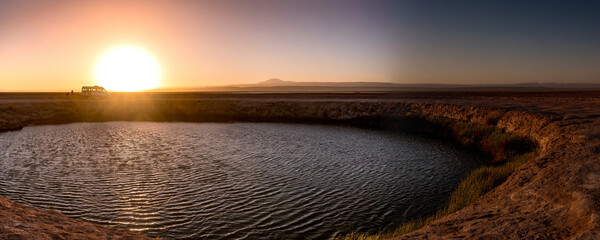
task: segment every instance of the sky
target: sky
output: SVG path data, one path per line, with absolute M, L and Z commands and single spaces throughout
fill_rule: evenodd
M 112 49 L 122 46 L 132 46 L 142 49 L 152 56 L 159 66 L 161 87 L 175 88 L 254 83 L 273 78 L 302 82 L 316 81 L 339 82 L 365 81 L 407 83 L 489 84 L 532 82 L 571 82 L 600 83 L 600 16 L 600 3 L 592 1 L 404 1 L 351 0 L 329 1 L 320 0 L 290 1 L 279 0 L 167 1 L 152 0 L 144 1 L 58 1 L 28 0 L 0 1 L 0 91 L 64 91 L 98 83 L 95 72 L 102 57 Z

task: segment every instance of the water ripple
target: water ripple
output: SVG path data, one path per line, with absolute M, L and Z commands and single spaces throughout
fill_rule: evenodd
M 478 165 L 476 156 L 443 142 L 403 134 L 358 128 L 293 124 L 228 123 L 218 124 L 124 122 L 110 122 L 28 127 L 18 132 L 0 133 L 0 193 L 22 203 L 60 211 L 69 216 L 111 226 L 120 226 L 152 236 L 180 239 L 324 239 L 358 230 L 371 232 L 394 226 L 404 220 L 419 217 L 438 208 L 463 175 Z

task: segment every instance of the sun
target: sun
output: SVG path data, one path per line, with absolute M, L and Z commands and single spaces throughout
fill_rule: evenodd
M 158 64 L 150 54 L 136 47 L 122 46 L 111 50 L 102 57 L 96 68 L 96 79 L 100 85 L 109 90 L 128 92 L 145 90 L 155 88 L 159 86 L 160 70 Z

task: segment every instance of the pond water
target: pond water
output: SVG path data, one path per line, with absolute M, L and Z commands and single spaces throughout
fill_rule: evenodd
M 120 226 L 152 236 L 182 239 L 326 239 L 336 235 L 358 231 L 373 232 L 396 226 L 402 221 L 426 215 L 441 207 L 461 178 L 480 165 L 479 156 L 442 141 L 395 132 L 342 126 L 260 123 L 167 123 L 145 122 L 108 122 L 26 127 L 22 131 L 0 133 L 0 194 L 19 202 L 47 209 L 55 209 L 69 216 L 107 225 Z

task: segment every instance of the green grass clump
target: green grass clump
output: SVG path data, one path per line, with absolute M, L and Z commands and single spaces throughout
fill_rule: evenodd
M 480 197 L 505 181 L 518 167 L 536 156 L 535 145 L 532 141 L 522 137 L 508 134 L 493 126 L 483 126 L 470 124 L 439 117 L 418 118 L 410 116 L 408 120 L 411 129 L 424 133 L 453 138 L 463 145 L 477 147 L 490 157 L 488 164 L 473 171 L 462 180 L 451 195 L 445 207 L 439 210 L 435 214 L 403 223 L 395 229 L 374 234 L 356 233 L 335 237 L 341 240 L 373 240 L 386 239 L 403 235 L 418 229 L 442 217 L 455 212 L 469 205 Z
M 527 138 L 506 133 L 500 129 L 494 126 L 479 125 L 456 121 L 442 117 L 427 117 L 425 118 L 411 117 L 411 124 L 416 126 L 417 131 L 424 133 L 443 137 L 455 140 L 462 145 L 480 149 L 484 153 L 490 158 L 490 164 L 500 164 L 516 155 L 518 155 L 533 151 L 536 145 Z
M 493 166 L 483 166 L 473 171 L 464 179 L 461 182 L 455 191 L 451 195 L 450 199 L 446 208 L 441 212 L 442 216 L 453 213 L 460 209 L 469 205 L 483 195 L 502 183 L 522 164 L 535 157 L 535 153 L 531 152 L 513 157 L 504 164 Z
M 430 216 L 403 223 L 398 227 L 391 231 L 382 232 L 374 234 L 356 233 L 352 233 L 348 235 L 335 237 L 336 239 L 343 240 L 375 240 L 386 239 L 401 236 L 416 230 L 442 217 L 455 212 L 467 206 L 492 189 L 505 181 L 512 173 L 517 168 L 522 164 L 535 157 L 536 154 L 533 152 L 516 156 L 508 160 L 505 164 L 493 166 L 483 166 L 470 173 L 467 177 L 463 179 L 459 185 L 451 195 L 447 205 Z

